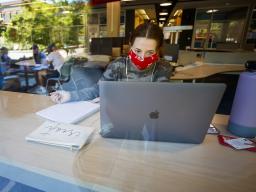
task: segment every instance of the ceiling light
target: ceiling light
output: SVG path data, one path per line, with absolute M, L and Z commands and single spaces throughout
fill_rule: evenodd
M 165 18 L 159 18 L 160 21 L 165 21 L 167 19 Z
M 163 23 L 159 23 L 159 27 L 163 27 L 164 24 Z
M 149 18 L 144 9 L 138 9 L 135 11 L 137 12 L 135 13 L 141 17 L 143 17 L 143 19 L 147 19 L 148 21 Z
M 206 13 L 214 13 L 220 10 L 214 9 L 209 9 L 211 10 L 207 10 Z
M 169 2 L 168 2 L 164 3 L 161 3 L 160 6 L 169 6 L 173 4 Z
M 142 15 L 142 16 L 145 20 L 149 20 L 149 19 L 148 15 Z
M 139 9 L 135 11 L 139 12 L 137 13 L 141 15 L 146 15 L 146 13 L 144 9 Z
M 166 12 L 160 12 L 159 15 L 168 15 L 168 13 Z
M 180 9 L 179 9 L 175 11 L 174 16 L 175 18 L 176 15 L 179 16 L 181 15 L 183 11 Z

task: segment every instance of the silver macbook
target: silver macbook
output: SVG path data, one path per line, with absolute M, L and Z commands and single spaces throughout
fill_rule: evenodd
M 126 82 L 104 81 L 99 81 L 100 91 L 100 106 L 101 128 L 101 136 L 108 138 L 115 138 L 139 140 L 172 142 L 189 143 L 202 143 L 224 92 L 225 88 L 225 84 L 201 83 L 190 83 L 146 82 Z

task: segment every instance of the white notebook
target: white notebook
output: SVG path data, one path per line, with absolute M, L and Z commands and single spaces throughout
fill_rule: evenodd
M 46 121 L 38 128 L 28 135 L 25 139 L 29 141 L 50 145 L 61 147 L 68 148 L 72 150 L 79 150 L 88 140 L 88 139 L 93 132 L 94 128 L 90 127 L 85 127 L 77 125 L 67 124 L 54 122 L 50 121 Z
M 81 101 L 77 102 L 72 102 L 61 104 L 57 104 L 49 107 L 40 111 L 36 112 L 36 114 L 49 120 L 64 123 L 76 123 L 82 120 L 96 112 L 99 111 L 100 105 L 96 103 L 93 103 L 89 101 Z

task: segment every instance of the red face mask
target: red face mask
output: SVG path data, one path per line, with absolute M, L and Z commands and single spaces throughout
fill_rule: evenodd
M 155 53 L 148 57 L 145 57 L 141 59 L 141 58 L 136 55 L 132 49 L 131 49 L 128 54 L 128 55 L 131 60 L 136 66 L 139 70 L 143 70 L 147 68 L 152 65 L 152 64 L 158 60 L 158 55 Z

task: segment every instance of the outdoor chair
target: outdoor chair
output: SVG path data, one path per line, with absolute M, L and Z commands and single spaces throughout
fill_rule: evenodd
M 55 77 L 47 79 L 46 88 L 47 92 L 48 90 L 48 86 L 50 82 L 55 82 L 55 86 L 57 90 L 58 89 L 61 88 L 59 89 L 63 90 L 62 84 L 65 83 L 69 82 L 71 80 L 73 83 L 76 89 L 77 89 L 77 88 L 76 84 L 71 75 L 72 74 L 72 70 L 73 62 L 70 62 L 68 61 L 64 63 L 60 70 L 60 74 L 59 77 Z M 57 87 L 56 85 L 57 83 Z

